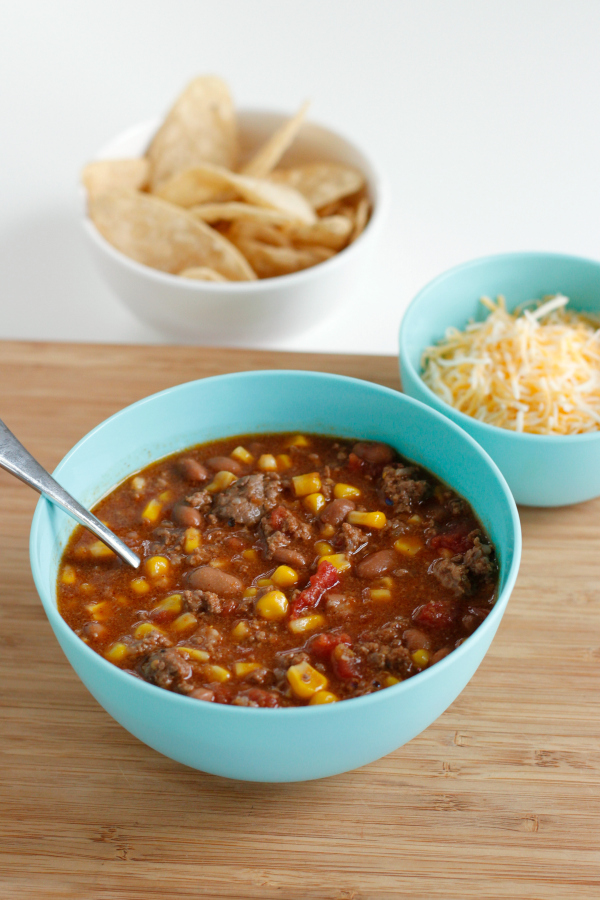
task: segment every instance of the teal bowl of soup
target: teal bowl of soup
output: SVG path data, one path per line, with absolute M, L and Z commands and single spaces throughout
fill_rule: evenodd
M 441 413 L 465 430 L 488 452 L 505 477 L 517 503 L 540 507 L 551 507 L 579 503 L 600 495 L 600 430 L 580 434 L 564 435 L 521 433 L 491 425 L 464 414 L 447 403 L 422 380 L 421 358 L 425 348 L 441 340 L 450 325 L 463 331 L 470 320 L 482 321 L 489 312 L 479 301 L 482 296 L 493 298 L 504 295 L 508 311 L 528 301 L 559 293 L 569 298 L 568 308 L 600 315 L 600 263 L 593 260 L 552 253 L 531 252 L 506 254 L 479 259 L 458 266 L 437 277 L 419 292 L 408 307 L 400 327 L 399 352 L 400 371 L 404 392 Z
M 321 705 L 284 708 L 252 708 L 206 702 L 168 691 L 128 674 L 94 651 L 69 628 L 57 609 L 57 579 L 62 555 L 74 528 L 74 522 L 43 498 L 38 503 L 31 528 L 30 555 L 34 580 L 52 628 L 71 665 L 99 704 L 132 734 L 162 754 L 196 769 L 230 778 L 263 782 L 301 781 L 333 775 L 356 768 L 388 754 L 423 731 L 454 701 L 478 668 L 496 632 L 516 580 L 521 550 L 520 526 L 514 500 L 496 465 L 469 435 L 436 411 L 395 391 L 363 381 L 325 374 L 288 371 L 238 373 L 186 383 L 149 397 L 125 409 L 96 427 L 67 454 L 54 473 L 57 480 L 89 507 L 94 505 L 115 486 L 152 462 L 191 446 L 238 434 L 309 433 L 386 442 L 406 458 L 423 466 L 467 500 L 496 548 L 499 571 L 495 605 L 476 630 L 438 663 L 397 684 L 359 697 Z

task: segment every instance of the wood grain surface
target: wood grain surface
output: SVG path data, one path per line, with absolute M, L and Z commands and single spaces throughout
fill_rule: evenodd
M 154 900 L 158 898 L 250 898 L 294 900 L 386 900 L 393 898 L 488 900 L 511 897 L 545 900 L 600 897 L 600 500 L 557 510 L 520 509 L 524 535 L 523 561 L 517 585 L 492 647 L 474 678 L 450 709 L 419 737 L 380 761 L 347 774 L 315 782 L 285 785 L 247 784 L 202 774 L 166 759 L 130 736 L 97 705 L 68 665 L 48 625 L 32 581 L 28 559 L 28 531 L 37 495 L 0 471 L 0 753 L 0 899 Z M 83 434 L 113 412 L 147 394 L 190 379 L 235 370 L 278 367 L 322 370 L 357 376 L 400 388 L 393 358 L 294 354 L 197 348 L 62 345 L 0 342 L 0 416 L 50 470 Z

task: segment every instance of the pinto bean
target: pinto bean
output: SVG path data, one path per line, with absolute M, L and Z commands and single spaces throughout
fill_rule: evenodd
M 188 696 L 192 698 L 205 701 L 210 702 L 214 701 L 214 692 L 207 688 L 201 687 L 192 691 Z
M 302 568 L 306 565 L 306 561 L 301 552 L 289 547 L 280 547 L 273 551 L 272 557 L 275 561 L 294 567 Z
M 336 527 L 343 522 L 348 513 L 355 509 L 356 505 L 351 499 L 335 499 L 324 507 L 320 515 L 321 521 L 325 523 Z
M 378 442 L 359 442 L 353 446 L 353 453 L 360 458 L 370 463 L 382 465 L 391 462 L 396 452 L 388 445 Z
M 408 650 L 411 652 L 421 649 L 431 650 L 431 640 L 422 630 L 412 627 L 405 630 L 402 637 L 404 643 Z
M 173 507 L 172 514 L 172 519 L 177 523 L 187 527 L 200 525 L 202 521 L 202 517 L 199 511 L 193 507 L 183 503 L 178 503 Z
M 227 471 L 239 477 L 242 475 L 244 470 L 242 465 L 238 461 L 225 456 L 219 456 L 217 457 L 213 457 L 207 460 L 207 466 L 215 472 L 222 471 Z
M 206 566 L 201 566 L 191 571 L 189 575 L 189 582 L 192 588 L 217 594 L 221 597 L 231 597 L 242 592 L 243 586 L 242 582 L 236 577 L 217 568 L 208 565 Z
M 91 622 L 82 627 L 82 632 L 85 637 L 94 640 L 99 640 L 107 636 L 108 632 L 107 628 L 102 624 L 94 622 Z
M 191 481 L 202 482 L 206 481 L 210 476 L 210 474 L 204 466 L 196 460 L 192 458 L 184 458 L 179 463 L 181 471 L 185 478 Z
M 356 569 L 360 578 L 374 578 L 382 576 L 391 572 L 397 567 L 398 557 L 397 552 L 391 549 L 378 551 L 364 558 Z
M 445 647 L 435 652 L 431 659 L 431 664 L 437 663 L 439 661 L 444 658 L 450 653 L 452 648 L 448 647 Z

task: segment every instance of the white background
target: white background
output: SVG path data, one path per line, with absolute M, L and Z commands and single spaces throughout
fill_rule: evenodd
M 394 353 L 401 313 L 416 291 L 439 272 L 469 258 L 507 250 L 546 249 L 600 258 L 600 2 L 596 0 L 209 0 L 24 0 L 0 5 L 0 338 L 18 338 L 137 342 L 160 342 L 162 337 L 135 320 L 101 282 L 87 254 L 79 224 L 76 187 L 79 169 L 103 143 L 130 125 L 164 112 L 190 78 L 210 71 L 227 79 L 238 104 L 294 111 L 305 98 L 312 98 L 312 117 L 346 134 L 379 160 L 392 186 L 392 207 L 367 286 L 339 318 L 275 345 L 283 349 Z

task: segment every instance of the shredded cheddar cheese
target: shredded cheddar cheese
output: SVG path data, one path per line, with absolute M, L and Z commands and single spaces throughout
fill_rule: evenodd
M 591 315 L 565 309 L 569 298 L 557 295 L 532 308 L 527 303 L 510 314 L 506 309 L 504 298 L 499 296 L 496 303 L 484 296 L 480 301 L 491 311 L 485 321 L 469 323 L 463 332 L 451 326 L 437 345 L 427 347 L 422 356 L 423 381 L 441 398 L 456 409 L 482 422 L 514 431 L 550 435 L 569 435 L 594 431 L 600 429 L 600 322 Z

